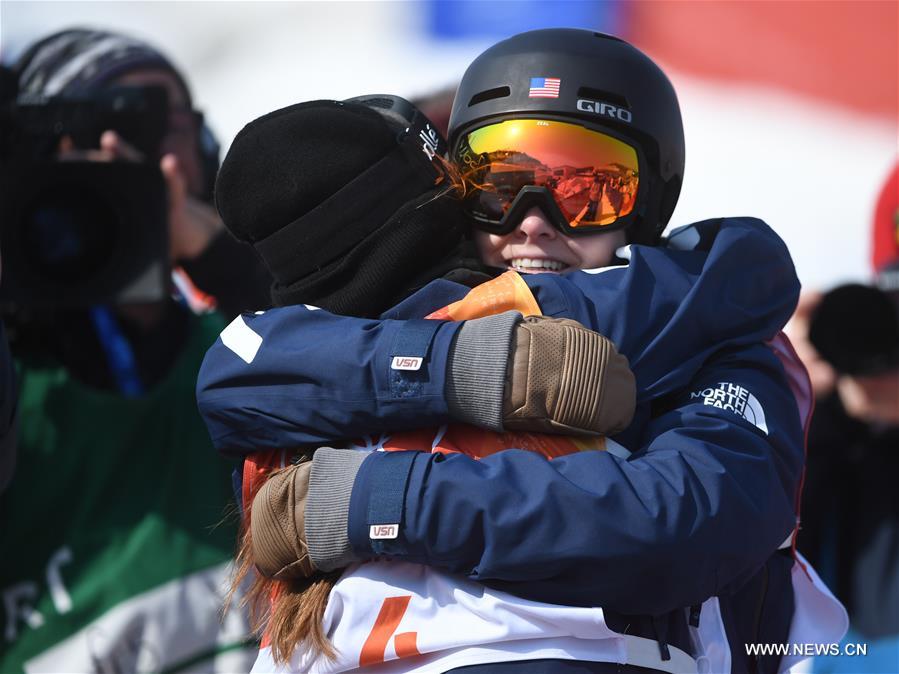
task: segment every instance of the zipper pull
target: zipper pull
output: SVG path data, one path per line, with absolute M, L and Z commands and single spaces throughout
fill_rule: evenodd
M 652 616 L 652 623 L 656 638 L 659 647 L 660 657 L 662 661 L 667 661 L 671 660 L 670 650 L 667 641 L 667 614 L 660 616 Z
M 701 604 L 696 604 L 690 607 L 689 616 L 689 625 L 695 628 L 698 628 L 700 624 Z

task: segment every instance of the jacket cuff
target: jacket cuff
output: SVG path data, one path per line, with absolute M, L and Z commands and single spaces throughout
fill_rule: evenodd
M 407 557 L 408 549 L 405 531 L 407 517 L 405 512 L 406 496 L 410 476 L 417 459 L 426 461 L 431 455 L 429 451 L 380 451 L 370 452 L 358 471 L 350 503 L 347 531 L 357 559 L 369 559 L 373 557 Z
M 446 395 L 449 412 L 454 419 L 495 431 L 502 431 L 504 392 L 512 338 L 515 327 L 523 319 L 518 311 L 508 311 L 499 315 L 466 321 L 459 331 L 450 351 L 448 362 L 448 378 L 446 384 Z
M 353 485 L 360 466 L 371 452 L 326 448 L 317 449 L 313 457 L 308 496 L 305 509 L 305 534 L 311 560 L 317 569 L 328 571 L 344 568 L 358 559 L 353 553 L 347 531 L 348 516 Z

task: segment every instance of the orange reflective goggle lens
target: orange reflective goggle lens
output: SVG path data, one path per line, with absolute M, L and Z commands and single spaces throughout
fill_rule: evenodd
M 478 221 L 501 225 L 523 186 L 539 186 L 548 190 L 571 230 L 608 227 L 633 212 L 639 181 L 638 155 L 635 148 L 616 138 L 574 123 L 536 119 L 515 119 L 475 129 L 464 138 L 453 156 L 471 190 L 465 206 Z

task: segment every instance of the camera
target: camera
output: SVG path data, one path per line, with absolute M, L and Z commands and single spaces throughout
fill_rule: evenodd
M 164 179 L 155 162 L 168 122 L 168 103 L 165 90 L 158 87 L 113 87 L 81 99 L 7 95 L 0 118 L 0 249 L 3 261 L 0 302 L 7 307 L 69 307 L 159 301 L 169 295 L 167 200 Z M 78 149 L 98 148 L 101 134 L 109 128 L 147 156 L 148 162 L 61 160 L 56 156 L 61 139 L 68 137 Z

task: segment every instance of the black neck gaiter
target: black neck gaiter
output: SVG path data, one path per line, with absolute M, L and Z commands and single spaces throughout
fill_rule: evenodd
M 437 189 L 423 195 L 405 206 L 346 253 L 334 261 L 289 285 L 275 284 L 271 292 L 276 306 L 303 303 L 320 307 L 333 313 L 363 317 L 375 317 L 430 280 L 441 277 L 457 266 L 477 269 L 482 267 L 467 251 L 464 243 L 465 221 L 457 200 Z

